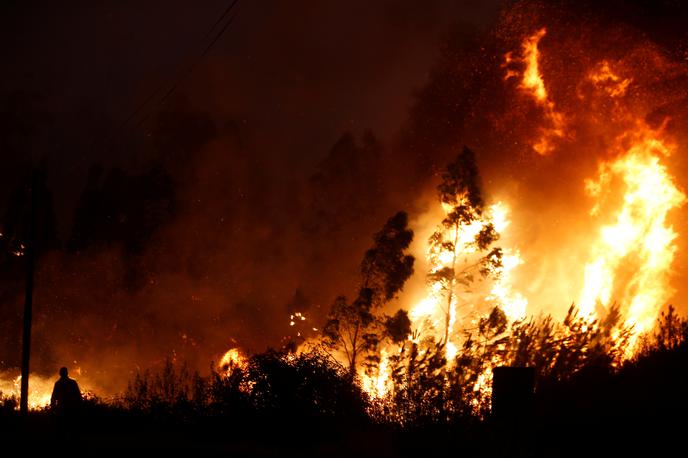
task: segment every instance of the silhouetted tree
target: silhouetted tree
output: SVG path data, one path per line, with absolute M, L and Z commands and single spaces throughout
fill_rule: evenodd
M 563 380 L 572 376 L 585 367 L 596 367 L 608 370 L 620 366 L 626 355 L 632 328 L 624 324 L 618 305 L 614 304 L 601 319 L 592 320 L 579 314 L 574 304 L 570 307 L 564 320 L 557 322 L 550 316 L 540 317 L 513 323 L 511 328 L 504 361 L 512 365 L 534 367 L 539 378 L 547 378 L 555 380 Z
M 384 226 L 374 237 L 374 245 L 365 253 L 361 266 L 361 285 L 356 299 L 350 303 L 344 296 L 338 297 L 332 306 L 328 320 L 323 331 L 326 345 L 334 349 L 340 350 L 345 354 L 351 378 L 355 375 L 360 354 L 366 354 L 366 365 L 371 368 L 380 361 L 375 351 L 380 340 L 380 327 L 383 319 L 376 315 L 376 311 L 399 292 L 413 272 L 414 257 L 404 253 L 412 241 L 413 233 L 408 227 L 408 219 L 405 212 L 399 212 L 387 220 Z
M 673 305 L 669 305 L 666 311 L 662 311 L 657 319 L 655 326 L 651 331 L 640 337 L 636 354 L 636 359 L 650 355 L 653 353 L 674 349 L 684 342 L 688 341 L 688 319 L 679 317 Z
M 466 338 L 458 350 L 453 366 L 447 369 L 447 382 L 451 395 L 448 400 L 448 409 L 452 414 L 484 416 L 489 410 L 489 379 L 493 367 L 502 364 L 505 358 L 509 340 L 507 317 L 499 307 L 493 307 L 489 314 L 480 318 L 475 332 L 468 333 Z
M 185 363 L 177 364 L 167 358 L 164 364 L 159 370 L 152 372 L 148 370 L 137 372 L 129 382 L 126 390 L 118 403 L 123 408 L 152 418 L 157 421 L 174 422 L 187 422 L 204 415 L 211 415 L 217 412 L 214 395 L 217 390 L 212 377 L 201 377 L 198 372 L 190 372 Z
M 393 316 L 385 318 L 385 330 L 387 335 L 391 340 L 394 343 L 398 344 L 404 342 L 411 333 L 411 322 L 406 311 L 404 310 L 398 310 Z
M 445 416 L 445 401 L 446 383 L 445 370 L 447 362 L 445 355 L 445 345 L 441 342 L 437 342 L 431 335 L 420 340 L 418 335 L 414 334 L 413 339 L 402 342 L 398 350 L 390 356 L 391 378 L 392 385 L 389 397 L 393 405 L 390 410 L 392 419 L 403 424 L 410 424 L 436 421 Z
M 360 420 L 365 417 L 365 397 L 356 385 L 349 383 L 347 370 L 327 355 L 314 347 L 309 351 L 290 356 L 282 352 L 268 351 L 250 358 L 247 374 L 250 383 L 250 398 L 253 406 L 264 415 L 275 420 L 290 417 L 304 420 L 322 418 L 331 418 L 340 421 L 353 418 Z

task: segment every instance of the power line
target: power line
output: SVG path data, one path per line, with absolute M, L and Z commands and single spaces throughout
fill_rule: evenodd
M 232 0 L 224 10 L 220 16 L 208 30 L 204 36 L 202 41 L 206 40 L 218 26 L 224 22 L 224 24 L 197 58 L 193 60 L 181 76 L 176 79 L 162 97 L 157 101 L 156 105 L 158 106 L 164 103 L 176 90 L 182 82 L 191 75 L 201 61 L 224 34 L 236 16 L 236 14 L 231 16 L 227 19 L 231 11 L 234 10 L 240 0 Z M 138 117 L 163 89 L 166 84 L 162 83 L 143 100 L 124 120 L 116 130 L 103 141 L 105 145 L 118 133 L 122 132 L 132 120 Z M 150 112 L 136 122 L 136 127 L 149 118 Z
M 218 19 L 208 31 L 204 37 L 205 40 L 219 24 L 224 20 L 227 15 L 234 7 L 238 1 L 239 0 L 233 0 L 223 12 L 219 19 Z
M 178 81 L 174 83 L 161 99 L 158 103 L 159 105 L 165 102 L 176 90 L 179 84 L 189 76 L 194 71 L 196 67 L 218 41 L 228 28 L 236 16 L 231 16 L 225 23 L 221 30 L 217 33 L 213 39 L 206 47 L 196 61 L 191 64 L 187 70 Z M 234 0 L 228 9 L 226 10 L 225 15 L 231 10 L 238 1 L 239 0 Z M 143 118 L 140 122 L 142 122 L 147 118 Z
M 219 39 L 225 32 L 230 24 L 232 23 L 235 16 L 229 17 L 229 19 L 215 37 L 206 48 L 203 52 L 201 56 L 202 58 L 206 55 Z M 226 12 L 228 13 L 236 4 L 239 0 L 234 0 L 230 7 Z

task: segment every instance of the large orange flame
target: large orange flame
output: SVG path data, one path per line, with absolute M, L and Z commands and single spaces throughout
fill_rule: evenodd
M 555 109 L 555 105 L 549 98 L 540 69 L 540 58 L 539 43 L 547 32 L 546 28 L 542 28 L 524 40 L 522 47 L 522 55 L 520 59 L 514 59 L 511 52 L 506 54 L 505 61 L 508 68 L 514 62 L 519 62 L 526 66 L 518 86 L 522 91 L 532 97 L 543 110 L 549 125 L 541 127 L 541 135 L 532 145 L 534 150 L 541 155 L 550 154 L 555 148 L 554 140 L 565 136 L 565 125 L 564 116 Z M 518 72 L 509 68 L 507 71 L 506 78 L 518 76 Z
M 673 293 L 669 277 L 677 249 L 676 243 L 677 233 L 669 222 L 669 214 L 684 204 L 686 199 L 665 163 L 677 148 L 666 132 L 666 122 L 658 128 L 652 128 L 621 101 L 628 95 L 634 79 L 623 76 L 608 59 L 593 63 L 586 77 L 595 89 L 596 106 L 613 106 L 617 117 L 626 126 L 612 143 L 606 147 L 605 160 L 599 162 L 597 175 L 582 182 L 581 187 L 593 201 L 590 213 L 591 222 L 582 263 L 572 262 L 569 270 L 571 279 L 579 275 L 582 280 L 577 296 L 562 299 L 561 307 L 567 307 L 574 300 L 583 316 L 591 320 L 599 319 L 617 302 L 631 332 L 627 356 L 633 355 L 634 342 L 640 334 L 649 330 Z M 466 337 L 466 332 L 488 313 L 491 305 L 500 306 L 511 323 L 543 310 L 529 307 L 529 299 L 515 286 L 512 276 L 527 261 L 515 247 L 504 246 L 502 237 L 500 244 L 504 250 L 503 266 L 487 289 L 467 295 L 450 296 L 452 301 L 440 300 L 443 286 L 436 282 L 428 283 L 422 298 L 409 309 L 416 342 L 429 335 L 442 342 L 443 317 L 449 314 L 449 336 L 445 344 L 445 354 L 449 365 Z M 539 137 L 532 142 L 533 149 L 540 155 L 554 154 L 558 144 L 571 138 L 566 131 L 565 114 L 557 110 L 548 92 L 540 66 L 541 58 L 539 44 L 547 30 L 543 28 L 524 38 L 519 58 L 510 53 L 506 55 L 506 79 L 519 78 L 518 90 L 533 99 L 544 115 Z M 483 219 L 464 229 L 461 237 L 469 241 L 485 224 L 492 223 L 500 235 L 507 234 L 510 223 L 508 205 L 501 201 L 489 208 Z M 389 360 L 391 348 L 382 351 L 379 373 L 374 377 L 361 373 L 365 389 L 375 396 L 383 395 L 390 390 Z M 430 245 L 425 254 L 431 273 L 446 267 L 456 253 L 446 251 L 434 252 Z M 486 371 L 479 378 L 475 390 L 488 391 L 491 375 Z M 470 256 L 471 244 L 464 244 L 459 256 Z M 592 113 L 589 119 L 601 119 Z M 515 70 L 514 64 L 520 64 L 520 71 Z
M 596 240 L 591 247 L 590 259 L 585 266 L 585 281 L 578 304 L 582 312 L 594 316 L 596 306 L 608 307 L 611 301 L 618 301 L 627 308 L 626 315 L 629 323 L 635 326 L 635 334 L 649 330 L 657 316 L 660 308 L 669 298 L 673 291 L 669 284 L 668 274 L 676 251 L 675 241 L 677 234 L 667 222 L 667 213 L 683 204 L 686 197 L 677 187 L 667 169 L 661 162 L 661 158 L 670 155 L 674 148 L 661 138 L 661 133 L 640 125 L 638 133 L 634 133 L 630 148 L 614 161 L 600 163 L 598 179 L 586 181 L 587 190 L 597 201 L 591 212 L 597 216 L 605 209 L 605 214 L 610 222 L 601 226 Z M 606 201 L 611 200 L 613 192 L 619 185 L 622 190 L 623 196 L 616 208 L 607 208 Z M 614 180 L 622 182 L 614 187 Z M 622 282 L 616 280 L 623 275 Z

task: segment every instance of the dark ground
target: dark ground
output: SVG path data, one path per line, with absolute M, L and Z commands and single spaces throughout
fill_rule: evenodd
M 405 427 L 375 422 L 368 419 L 306 417 L 297 413 L 283 412 L 268 416 L 261 414 L 186 417 L 177 413 L 161 411 L 137 412 L 89 401 L 81 415 L 64 422 L 55 414 L 45 411 L 31 412 L 26 419 L 14 411 L 5 410 L 0 418 L 4 450 L 18 450 L 22 444 L 31 455 L 65 452 L 72 456 L 101 456 L 105 454 L 195 456 L 374 456 L 379 457 L 444 455 L 489 457 L 498 456 L 566 457 L 575 456 L 682 456 L 685 443 L 688 373 L 688 346 L 683 344 L 674 349 L 655 352 L 625 366 L 617 373 L 584 370 L 567 382 L 541 382 L 536 393 L 533 413 L 517 412 L 510 420 L 458 418 L 449 422 L 429 422 Z

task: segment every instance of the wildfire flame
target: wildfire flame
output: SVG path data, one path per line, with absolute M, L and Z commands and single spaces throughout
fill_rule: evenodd
M 29 378 L 29 392 L 28 405 L 30 410 L 42 409 L 48 407 L 50 404 L 54 384 L 57 378 L 46 377 L 36 374 L 31 374 Z M 15 398 L 18 403 L 21 393 L 21 375 L 16 375 L 9 372 L 0 372 L 0 394 L 2 397 Z M 89 393 L 93 391 L 94 384 L 86 377 L 81 377 L 81 369 L 77 368 L 75 371 L 78 375 L 78 382 L 82 393 Z
M 613 180 L 621 180 L 623 188 L 623 197 L 620 208 L 609 210 L 606 214 L 612 216 L 612 222 L 601 227 L 597 239 L 591 249 L 591 259 L 585 266 L 585 281 L 578 304 L 582 312 L 594 316 L 597 303 L 606 308 L 614 299 L 628 305 L 627 315 L 628 323 L 634 326 L 636 334 L 649 330 L 657 316 L 660 307 L 666 302 L 673 292 L 669 284 L 668 274 L 677 249 L 674 243 L 678 233 L 667 222 L 668 213 L 682 205 L 687 197 L 677 188 L 665 165 L 661 165 L 661 158 L 670 155 L 674 148 L 661 139 L 661 133 L 645 128 L 636 137 L 628 150 L 614 161 L 600 163 L 598 179 L 586 181 L 587 192 L 597 200 L 591 212 L 598 215 L 611 193 Z M 619 285 L 615 280 L 623 273 L 630 271 Z
M 505 66 L 509 67 L 515 62 L 525 65 L 519 87 L 523 92 L 532 97 L 543 110 L 545 117 L 548 121 L 548 125 L 541 128 L 541 135 L 532 145 L 534 150 L 541 155 L 547 155 L 555 149 L 554 140 L 565 136 L 565 125 L 564 116 L 555 109 L 555 105 L 549 98 L 540 69 L 540 52 L 538 47 L 541 39 L 548 33 L 545 27 L 525 39 L 522 46 L 522 57 L 514 60 L 512 52 L 505 55 Z M 518 72 L 509 68 L 506 75 L 506 79 L 518 76 Z
M 631 330 L 626 357 L 632 356 L 638 335 L 651 329 L 661 309 L 674 294 L 669 277 L 677 249 L 676 242 L 678 234 L 669 222 L 669 214 L 686 203 L 686 195 L 680 190 L 665 161 L 678 149 L 666 132 L 666 122 L 658 128 L 652 128 L 625 104 L 634 80 L 609 60 L 601 60 L 592 65 L 585 80 L 594 87 L 597 106 L 611 106 L 625 127 L 607 148 L 605 159 L 599 162 L 597 174 L 581 183 L 581 188 L 592 200 L 590 214 L 591 222 L 586 255 L 582 264 L 572 266 L 571 274 L 583 277 L 577 297 L 563 298 L 562 308 L 574 301 L 583 316 L 592 321 L 603 317 L 614 303 L 620 304 L 625 323 Z M 490 305 L 500 307 L 511 324 L 541 310 L 529 308 L 529 300 L 514 286 L 513 275 L 526 261 L 515 247 L 506 246 L 500 241 L 503 252 L 502 262 L 487 291 L 469 295 L 454 295 L 448 305 L 442 295 L 444 286 L 438 282 L 428 282 L 425 292 L 408 313 L 415 333 L 411 339 L 418 344 L 423 335 L 430 335 L 442 342 L 441 328 L 448 325 L 448 337 L 445 343 L 445 355 L 449 366 L 466 337 L 466 330 L 474 328 L 478 320 L 485 317 Z M 543 27 L 523 40 L 519 57 L 507 52 L 505 57 L 506 79 L 519 78 L 517 89 L 536 102 L 544 114 L 539 138 L 533 140 L 532 147 L 540 155 L 551 155 L 559 143 L 571 138 L 566 129 L 565 114 L 557 110 L 548 92 L 540 66 L 542 56 L 538 45 L 548 30 Z M 501 202 L 487 208 L 483 218 L 464 228 L 457 245 L 460 256 L 471 256 L 472 246 L 466 243 L 487 224 L 492 224 L 500 236 L 506 234 L 510 226 L 508 204 Z M 374 396 L 382 396 L 389 392 L 391 347 L 380 352 L 380 365 L 377 375 L 360 373 L 365 389 Z M 455 254 L 428 245 L 425 254 L 431 273 L 446 268 Z M 479 376 L 474 391 L 488 392 L 492 375 L 487 371 Z M 596 112 L 589 117 L 601 122 Z M 445 215 L 452 209 L 443 207 Z
M 31 375 L 29 387 L 29 409 L 34 410 L 48 406 L 50 403 L 54 381 L 40 377 L 35 375 Z M 21 375 L 13 376 L 4 373 L 0 380 L 0 392 L 4 396 L 13 397 L 19 400 L 21 392 Z
M 526 66 L 521 83 L 521 88 L 531 93 L 538 102 L 543 104 L 548 103 L 548 98 L 543 79 L 541 75 L 539 67 L 540 53 L 538 47 L 539 42 L 546 35 L 546 29 L 542 28 L 533 35 L 527 38 L 523 44 L 523 60 L 526 64 Z
M 218 364 L 218 369 L 225 372 L 230 373 L 234 368 L 238 368 L 243 369 L 247 367 L 248 362 L 246 358 L 240 351 L 238 348 L 232 348 L 224 353 Z

